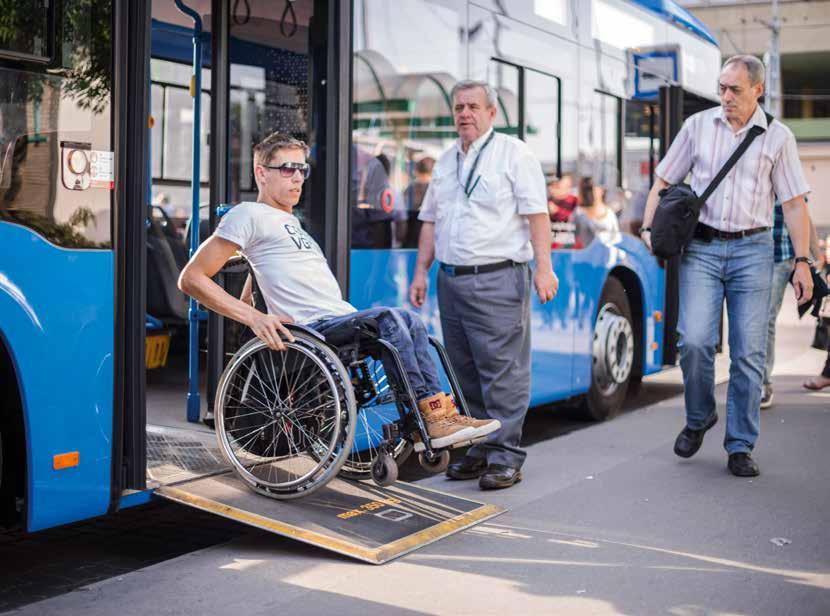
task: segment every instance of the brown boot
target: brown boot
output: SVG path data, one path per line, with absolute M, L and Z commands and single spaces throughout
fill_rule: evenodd
M 475 439 L 481 438 L 497 430 L 501 427 L 500 421 L 493 419 L 478 419 L 465 415 L 459 413 L 452 397 L 447 394 L 443 394 L 447 400 L 447 404 L 451 405 L 455 412 L 455 416 L 454 421 L 471 428 L 475 431 Z
M 418 401 L 419 410 L 425 422 L 430 439 L 430 445 L 434 448 L 442 448 L 447 447 L 455 443 L 470 440 L 475 437 L 475 428 L 458 421 L 459 416 L 451 401 L 442 392 Z

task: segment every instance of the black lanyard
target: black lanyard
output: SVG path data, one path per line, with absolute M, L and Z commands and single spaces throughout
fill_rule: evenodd
M 466 182 L 464 186 L 464 192 L 468 199 L 470 195 L 475 187 L 475 183 L 472 187 L 470 185 L 476 170 L 481 155 L 487 146 L 493 139 L 495 132 L 494 129 L 479 150 L 473 163 Z M 457 164 L 457 177 L 459 185 L 461 185 L 461 156 L 459 152 L 456 152 Z

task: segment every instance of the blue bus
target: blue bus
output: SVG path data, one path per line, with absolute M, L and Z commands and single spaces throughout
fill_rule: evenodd
M 429 180 L 430 162 L 455 139 L 448 91 L 459 78 L 488 80 L 500 94 L 496 128 L 527 141 L 552 179 L 591 177 L 618 214 L 622 231 L 575 241 L 578 230 L 567 221 L 556 223 L 553 262 L 562 286 L 554 302 L 532 306 L 533 406 L 578 397 L 587 415 L 600 421 L 616 414 L 631 384 L 675 362 L 676 264 L 656 262 L 635 235 L 656 163 L 688 115 L 714 103 L 720 55 L 715 39 L 694 17 L 669 0 L 629 0 L 478 2 L 463 0 L 241 0 L 19 0 L 0 28 L 0 525 L 22 524 L 29 532 L 93 517 L 145 502 L 166 483 L 210 471 L 210 464 L 162 472 L 173 449 L 181 459 L 187 438 L 168 445 L 172 433 L 205 440 L 208 428 L 192 421 L 209 415 L 219 374 L 239 339 L 238 326 L 189 307 L 175 285 L 193 238 L 205 237 L 215 225 L 218 205 L 255 198 L 250 147 L 275 129 L 290 133 L 311 144 L 313 170 L 299 210 L 351 302 L 358 307 L 403 305 L 414 264 L 418 205 Z M 197 333 L 195 413 L 186 414 L 188 326 Z M 441 335 L 436 300 L 431 294 L 421 314 L 433 332 Z M 241 279 L 231 268 L 222 277 L 229 290 Z

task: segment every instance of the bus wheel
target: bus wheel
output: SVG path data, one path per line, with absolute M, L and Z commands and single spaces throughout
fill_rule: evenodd
M 601 296 L 594 332 L 592 346 L 592 375 L 591 386 L 583 404 L 583 411 L 587 418 L 596 421 L 603 421 L 618 414 L 625 400 L 632 374 L 635 345 L 630 304 L 623 284 L 616 277 L 610 277 L 606 283 Z

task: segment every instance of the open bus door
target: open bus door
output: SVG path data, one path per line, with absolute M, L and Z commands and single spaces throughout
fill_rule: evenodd
M 717 101 L 699 96 L 675 85 L 659 87 L 659 102 L 662 112 L 660 116 L 660 159 L 662 159 L 676 136 L 679 132 L 685 119 L 694 114 L 717 105 Z M 677 336 L 676 332 L 679 313 L 679 270 L 680 256 L 666 260 L 665 267 L 666 274 L 665 293 L 665 338 L 662 364 L 673 365 L 677 362 Z

